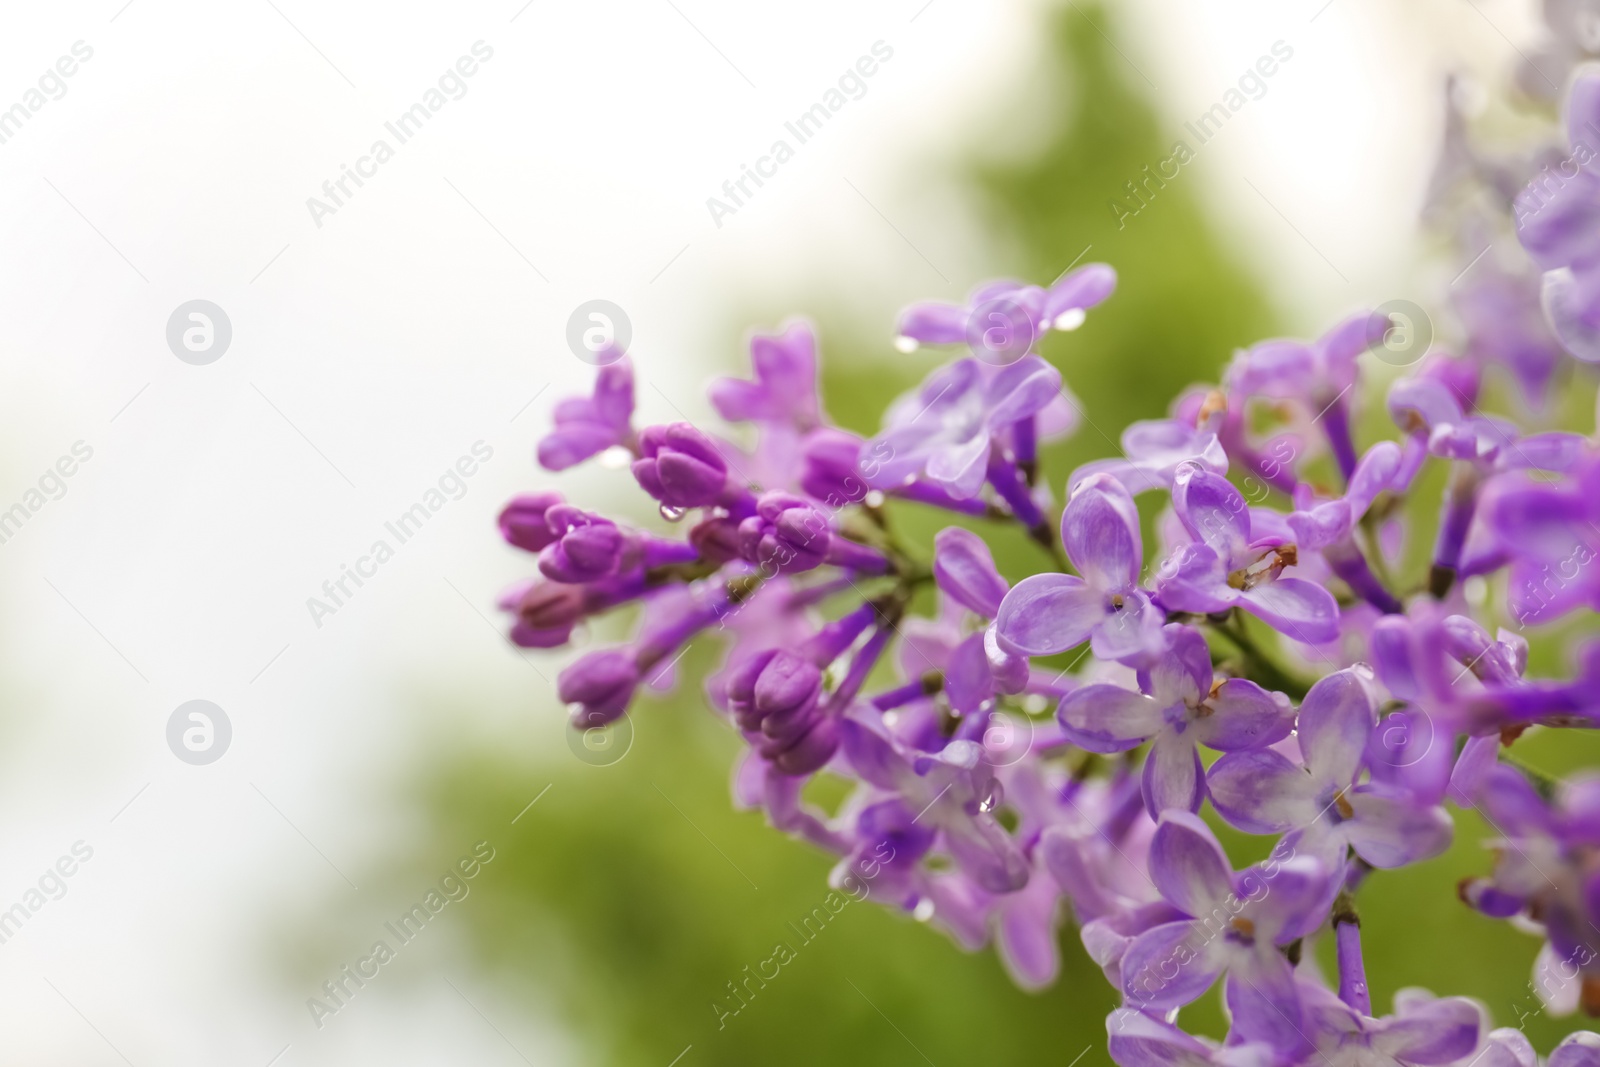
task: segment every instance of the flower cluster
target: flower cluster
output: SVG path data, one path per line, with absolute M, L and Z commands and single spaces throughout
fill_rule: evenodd
M 882 431 L 865 441 L 830 423 L 819 397 L 816 338 L 804 322 L 751 342 L 753 377 L 713 383 L 712 406 L 749 433 L 744 445 L 686 422 L 634 427 L 632 371 L 625 357 L 602 369 L 592 397 L 563 401 L 537 455 L 552 470 L 612 451 L 681 536 L 645 532 L 545 493 L 513 499 L 500 518 L 506 540 L 537 555 L 540 576 L 503 597 L 519 646 L 557 648 L 591 617 L 637 603 L 637 631 L 627 644 L 584 652 L 561 673 L 557 688 L 578 729 L 599 729 L 628 713 L 641 686 L 668 687 L 679 650 L 702 634 L 722 640 L 727 658 L 706 684 L 708 704 L 747 743 L 733 782 L 735 801 L 837 858 L 836 881 L 867 857 L 890 855 L 874 882 L 879 898 L 975 949 L 993 941 L 1017 983 L 1035 989 L 1056 978 L 1058 925 L 1070 919 L 1123 1002 L 1107 1021 L 1111 1057 L 1121 1064 L 1537 1064 L 1519 1030 L 1493 1030 L 1474 1001 L 1403 990 L 1389 1015 L 1375 1016 L 1364 970 L 1357 902 L 1391 871 L 1441 854 L 1452 842 L 1450 806 L 1478 808 L 1496 829 L 1493 865 L 1458 888 L 1465 905 L 1538 934 L 1537 989 L 1551 1012 L 1600 1011 L 1600 779 L 1553 785 L 1524 772 L 1507 752 L 1526 729 L 1600 726 L 1600 645 L 1580 649 L 1570 677 L 1527 677 L 1523 627 L 1595 609 L 1600 584 L 1600 444 L 1575 434 L 1530 429 L 1477 407 L 1486 377 L 1507 373 L 1536 407 L 1600 347 L 1600 159 L 1586 149 L 1568 181 L 1540 193 L 1548 174 L 1525 160 L 1526 191 L 1505 190 L 1502 241 L 1461 321 L 1461 356 L 1432 351 L 1386 387 L 1391 434 L 1360 444 L 1373 358 L 1395 324 L 1376 311 L 1353 314 L 1315 341 L 1269 340 L 1237 353 L 1216 384 L 1186 390 L 1163 419 L 1130 425 L 1121 452 L 1052 483 L 1041 471 L 1039 446 L 1076 429 L 1079 406 L 1034 343 L 1048 331 L 1073 331 L 1116 287 L 1111 267 L 1091 263 L 1044 288 L 1005 281 L 980 288 L 967 304 L 911 307 L 897 329 L 902 353 L 953 347 L 958 355 L 889 407 Z M 1484 164 L 1453 121 L 1434 206 L 1443 217 L 1459 183 L 1504 189 L 1512 163 Z M 1015 523 L 1039 545 L 1039 570 L 1011 584 L 974 528 Z M 1600 73 L 1581 69 L 1567 98 L 1569 150 L 1600 134 Z M 1221 1045 L 1181 1031 L 1176 1014 L 1220 981 L 1232 1029 Z M 909 504 L 939 510 L 951 522 L 924 552 L 900 538 L 890 517 Z M 1212 831 L 1215 821 L 1272 840 L 1269 859 L 1236 871 Z M 1600 1064 L 1600 1036 L 1579 1032 L 1552 1053 L 1549 1067 Z M 816 774 L 845 778 L 854 788 L 832 812 L 804 799 Z M 1518 242 L 1544 276 L 1544 309 L 1528 272 L 1501 269 Z M 1400 563 L 1438 513 L 1427 567 Z M 1324 981 L 1307 946 L 1330 940 L 1338 974 Z M 1418 498 L 1428 467 L 1444 472 L 1437 508 Z M 1158 493 L 1155 522 L 1142 524 L 1136 497 Z M 991 318 L 1006 326 L 1003 344 L 989 345 Z

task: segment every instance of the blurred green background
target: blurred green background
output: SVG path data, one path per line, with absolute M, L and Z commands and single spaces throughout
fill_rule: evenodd
M 425 884 L 469 842 L 490 835 L 500 853 L 453 919 L 465 925 L 472 960 L 484 975 L 556 1014 L 584 1046 L 583 1061 L 627 1067 L 663 1067 L 690 1044 L 684 1064 L 1106 1063 L 1104 1019 L 1116 999 L 1069 929 L 1062 931 L 1062 976 L 1053 988 L 1032 996 L 1012 986 L 992 951 L 966 955 L 939 933 L 871 902 L 851 905 L 724 1029 L 712 1007 L 747 965 L 755 966 L 825 894 L 830 859 L 767 828 L 761 815 L 733 811 L 728 783 L 739 741 L 702 707 L 699 683 L 718 651 L 701 645 L 685 658 L 676 695 L 635 703 L 633 749 L 613 767 L 590 767 L 570 756 L 542 686 L 529 686 L 524 712 L 544 723 L 542 752 L 453 746 L 441 731 L 442 770 L 417 784 L 424 837 L 375 877 L 399 885 Z M 1025 162 L 993 163 L 977 147 L 958 175 L 995 231 L 1005 274 L 1046 284 L 1085 250 L 1119 269 L 1119 292 L 1073 335 L 1050 335 L 1042 352 L 1059 366 L 1091 417 L 1073 439 L 1045 451 L 1045 467 L 1056 485 L 1074 465 L 1115 452 L 1119 430 L 1133 419 L 1160 416 L 1179 389 L 1195 380 L 1213 380 L 1234 348 L 1283 330 L 1257 283 L 1202 211 L 1189 170 L 1121 229 L 1106 204 L 1129 179 L 1170 151 L 1150 103 L 1101 31 L 1117 32 L 1104 9 L 1068 5 L 1049 20 L 1049 57 L 1026 91 L 1069 101 L 1051 134 Z M 1386 1011 L 1394 990 L 1410 984 L 1477 996 L 1505 1026 L 1538 1007 L 1527 986 L 1536 940 L 1472 913 L 1454 898 L 1457 879 L 1486 871 L 1485 828 L 1469 813 L 1458 819 L 1458 845 L 1447 855 L 1408 871 L 1373 876 L 1360 896 L 1374 1001 Z M 741 301 L 727 308 L 728 338 L 802 310 L 816 321 L 823 341 L 826 403 L 836 420 L 859 433 L 875 431 L 884 403 L 934 366 L 937 355 L 888 356 L 895 307 L 862 303 L 820 281 L 779 308 Z M 1527 738 L 1518 754 L 1549 772 L 1563 773 L 1594 762 L 1596 739 L 1578 732 Z M 1009 531 L 994 539 L 999 564 L 1014 577 L 1037 567 L 1037 549 Z M 1541 1050 L 1582 1022 L 1533 1015 L 1526 1030 Z M 1186 1013 L 1186 1021 L 1220 1035 L 1221 1016 L 1215 992 Z M 906 511 L 904 528 L 925 545 L 940 522 Z M 1264 851 L 1265 841 L 1225 836 L 1240 863 Z M 980 280 L 985 266 L 946 264 L 961 288 Z M 506 820 L 549 784 L 549 792 L 512 827 Z M 1561 647 L 1549 641 L 1534 662 L 1553 668 Z M 727 371 L 744 373 L 743 354 L 728 344 Z M 442 724 L 453 710 L 442 702 L 431 711 Z

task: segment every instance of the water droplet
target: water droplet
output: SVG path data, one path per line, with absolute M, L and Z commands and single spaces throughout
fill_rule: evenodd
M 915 920 L 919 922 L 927 922 L 934 916 L 935 906 L 931 898 L 921 897 L 915 906 L 912 913 Z
M 663 519 L 670 523 L 676 523 L 682 520 L 687 513 L 686 509 L 673 506 L 664 503 L 659 506 L 659 513 Z
M 900 353 L 909 354 L 916 352 L 920 346 L 919 341 L 914 338 L 902 335 L 895 338 L 893 345 Z
M 630 466 L 634 458 L 633 453 L 623 446 L 617 445 L 603 451 L 598 458 L 599 465 L 607 469 L 624 469 Z
M 869 491 L 862 500 L 866 506 L 875 508 L 880 507 L 884 504 L 885 498 L 883 493 L 875 489 Z
M 1004 801 L 1004 790 L 998 778 L 991 780 L 978 802 L 978 807 L 981 812 L 987 813 L 991 812 Z
M 1072 308 L 1057 316 L 1053 323 L 1053 328 L 1059 331 L 1072 331 L 1080 327 L 1086 320 L 1086 311 L 1081 308 Z

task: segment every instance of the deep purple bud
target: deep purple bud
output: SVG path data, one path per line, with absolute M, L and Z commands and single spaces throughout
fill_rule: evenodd
M 720 566 L 742 557 L 738 522 L 725 516 L 718 516 L 704 520 L 689 531 L 688 541 L 699 553 L 700 558 Z
M 619 569 L 629 542 L 628 536 L 611 521 L 570 505 L 558 505 L 547 512 L 547 522 L 551 531 L 558 539 L 544 548 L 539 554 L 539 568 L 544 575 L 556 582 L 583 583 L 609 577 Z
M 557 684 L 558 697 L 572 706 L 571 719 L 574 728 L 585 729 L 603 726 L 620 717 L 627 708 L 640 677 L 633 653 L 627 648 L 597 650 L 580 658 L 560 674 Z
M 641 458 L 633 463 L 632 470 L 640 485 L 654 498 L 670 507 L 686 508 L 708 506 L 718 502 L 727 484 L 727 465 L 712 439 L 688 423 L 681 422 L 646 428 L 640 435 Z
M 535 582 L 503 600 L 500 607 L 517 613 L 511 634 L 512 641 L 521 647 L 550 648 L 566 644 L 574 627 L 585 614 L 585 592 L 581 587 L 548 582 Z
M 757 514 L 744 520 L 739 527 L 741 552 L 747 561 L 774 568 L 774 573 L 792 573 L 814 569 L 824 562 L 832 537 L 827 517 L 803 499 L 775 490 L 762 496 L 757 504 Z
M 546 517 L 549 510 L 564 503 L 560 493 L 547 492 L 530 495 L 520 495 L 512 499 L 499 514 L 498 523 L 502 536 L 509 544 L 530 552 L 538 552 L 556 540 L 557 534 L 549 528 Z
M 727 703 L 741 729 L 757 736 L 754 741 L 758 752 L 786 774 L 795 775 L 810 773 L 825 764 L 837 748 L 838 740 L 834 719 L 821 709 L 822 671 L 813 663 L 786 650 L 774 649 L 757 655 L 737 669 L 727 681 Z

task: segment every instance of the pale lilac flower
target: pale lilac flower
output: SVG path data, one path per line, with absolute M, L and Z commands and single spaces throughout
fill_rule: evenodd
M 1351 667 L 1324 677 L 1311 688 L 1299 710 L 1296 737 L 1303 761 L 1298 766 L 1273 748 L 1225 755 L 1210 770 L 1207 786 L 1218 813 L 1231 824 L 1250 833 L 1293 833 L 1291 845 L 1322 858 L 1331 868 L 1342 869 L 1347 848 L 1376 868 L 1398 867 L 1439 854 L 1451 843 L 1451 820 L 1441 807 L 1418 805 L 1410 794 L 1381 782 L 1358 783 L 1377 714 L 1367 682 Z
M 1144 764 L 1143 795 L 1152 818 L 1171 807 L 1198 812 L 1204 793 L 1204 776 L 1199 753 L 1199 744 L 1224 752 L 1262 748 L 1288 736 L 1295 717 L 1286 697 L 1271 694 L 1252 681 L 1236 678 L 1213 680 L 1210 652 L 1200 634 L 1190 627 L 1175 624 L 1165 627 L 1166 650 L 1139 672 L 1139 694 L 1111 685 L 1087 685 L 1064 698 L 1056 713 L 1069 740 L 1092 752 L 1120 752 L 1152 739 L 1152 745 Z
M 861 464 L 874 467 L 867 484 L 880 489 L 894 489 L 920 476 L 958 498 L 976 497 L 986 478 L 990 453 L 998 432 L 1043 410 L 1061 390 L 1060 373 L 1043 360 L 1031 354 L 987 376 L 978 360 L 965 358 L 934 372 L 915 395 L 892 410 L 887 430 L 862 447 Z
M 1059 653 L 1089 639 L 1096 655 L 1107 660 L 1141 656 L 1159 647 L 1161 616 L 1139 585 L 1143 554 L 1137 512 L 1128 489 L 1109 475 L 1097 475 L 1081 483 L 1063 510 L 1060 535 L 1068 557 L 1081 575 L 1037 574 L 1021 581 L 1007 594 L 995 619 L 997 643 L 1016 655 L 1039 656 Z
M 1157 598 L 1166 609 L 1199 613 L 1225 612 L 1236 606 L 1257 616 L 1280 632 L 1308 645 L 1331 641 L 1338 633 L 1339 608 L 1328 590 L 1302 579 L 1279 576 L 1297 561 L 1296 546 L 1271 539 L 1253 540 L 1251 513 L 1239 491 L 1221 476 L 1193 468 L 1179 470 L 1172 498 L 1176 514 L 1194 541 L 1163 562 L 1156 584 Z

